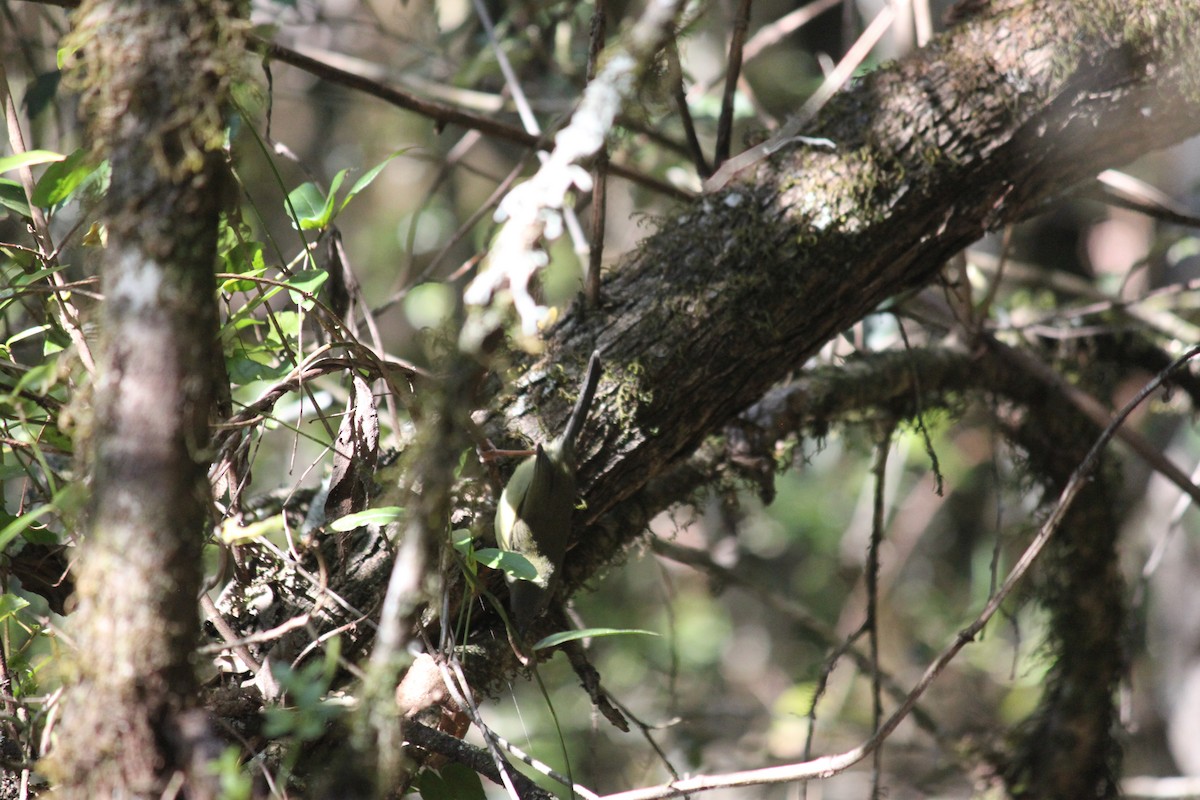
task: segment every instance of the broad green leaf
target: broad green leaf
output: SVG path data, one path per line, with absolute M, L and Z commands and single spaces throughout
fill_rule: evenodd
M 227 279 L 222 282 L 219 287 L 219 292 L 229 294 L 239 292 L 250 292 L 255 288 L 256 282 L 250 278 L 262 276 L 267 270 L 265 266 L 261 268 L 249 270 L 239 273 L 245 275 L 246 279 Z
M 31 211 L 24 190 L 20 184 L 10 179 L 0 178 L 0 205 L 6 207 L 24 217 L 31 217 Z
M 305 182 L 288 194 L 285 210 L 290 216 L 294 211 L 293 225 L 303 230 L 319 229 L 325 226 L 328 221 L 326 210 L 326 198 L 313 182 Z
M 0 621 L 2 621 L 30 605 L 29 601 L 16 595 L 10 593 L 6 593 L 0 596 Z
M 464 765 L 456 763 L 450 763 L 439 770 L 441 777 L 455 800 L 485 800 L 486 796 L 479 774 Z
M 222 256 L 225 271 L 231 273 L 244 274 L 248 273 L 259 274 L 265 269 L 265 261 L 263 255 L 263 243 L 256 241 L 244 241 L 233 245 Z
M 284 363 L 273 363 L 257 360 L 248 353 L 240 353 L 227 359 L 227 369 L 232 382 L 239 385 L 243 385 L 263 380 L 278 380 L 290 372 L 290 366 Z M 269 358 L 266 354 L 262 358 Z
M 327 271 L 321 269 L 297 271 L 286 282 L 290 288 L 303 292 L 308 295 L 314 296 L 329 277 Z
M 283 344 L 281 336 L 290 342 L 294 342 L 300 333 L 301 315 L 295 311 L 288 310 L 286 311 L 275 311 L 272 315 L 273 323 L 267 326 L 267 334 L 265 344 L 270 347 L 277 347 Z
M 43 545 L 57 545 L 62 543 L 62 534 L 48 528 L 28 528 L 22 533 L 22 537 L 28 544 Z
M 334 207 L 337 193 L 348 174 L 348 170 L 342 168 L 334 177 L 331 183 L 329 191 L 326 198 L 325 211 L 325 220 L 326 224 L 331 223 L 337 212 Z
M 435 771 L 428 769 L 421 771 L 418 781 L 418 792 L 422 800 L 455 800 L 454 796 L 443 778 Z
M 464 555 L 471 553 L 473 537 L 470 531 L 466 529 L 456 529 L 451 532 L 451 542 L 454 549 Z
M 34 205 L 47 208 L 68 200 L 84 182 L 99 170 L 99 166 L 88 163 L 88 152 L 81 148 L 76 150 L 63 160 L 50 165 L 36 184 L 32 198 Z
M 29 166 L 65 160 L 66 156 L 52 151 L 44 150 L 31 150 L 23 153 L 0 157 L 0 173 L 6 172 Z
M 220 527 L 219 536 L 222 541 L 227 544 L 245 543 L 284 530 L 285 524 L 284 515 L 280 513 L 269 518 L 243 525 L 232 517 L 224 521 Z
M 333 521 L 329 525 L 330 529 L 341 532 L 348 531 L 368 525 L 386 525 L 399 519 L 403 512 L 403 508 L 394 506 L 369 509 L 347 515 Z
M 288 279 L 287 284 L 290 288 L 289 295 L 291 302 L 305 310 L 311 310 L 314 304 L 321 286 L 328 280 L 329 273 L 322 269 L 298 271 Z
M 635 629 L 590 628 L 576 631 L 565 631 L 547 636 L 533 645 L 534 650 L 556 646 L 571 641 L 587 638 L 628 635 L 637 635 L 660 636 L 657 633 L 645 630 Z
M 536 569 L 528 559 L 521 555 L 512 551 L 490 548 L 481 548 L 474 553 L 477 561 L 491 568 L 501 570 L 517 579 L 526 580 L 535 580 L 538 574 Z

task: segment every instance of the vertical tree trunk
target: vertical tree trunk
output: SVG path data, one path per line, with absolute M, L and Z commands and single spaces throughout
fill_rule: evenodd
M 205 727 L 189 714 L 197 688 L 190 660 L 198 631 L 197 597 L 201 582 L 201 546 L 210 514 L 206 473 L 209 414 L 215 400 L 211 367 L 217 332 L 214 267 L 223 173 L 221 104 L 228 82 L 223 3 L 207 0 L 96 0 L 81 7 L 73 36 L 79 47 L 76 77 L 94 145 L 109 155 L 113 177 L 102 216 L 110 237 L 102 256 L 103 334 L 89 452 L 93 495 L 78 571 L 79 608 L 73 629 L 78 645 L 77 682 L 65 698 L 59 742 L 50 762 L 64 795 L 74 797 L 160 797 L 178 788 L 194 798 L 208 793 L 188 775 Z

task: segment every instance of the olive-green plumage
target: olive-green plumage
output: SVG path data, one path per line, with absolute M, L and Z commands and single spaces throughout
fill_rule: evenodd
M 592 353 L 583 387 L 563 435 L 547 445 L 538 445 L 535 452 L 517 467 L 501 495 L 495 518 L 495 534 L 500 547 L 522 554 L 538 572 L 536 580 L 524 580 L 508 577 L 510 589 L 510 607 L 518 630 L 524 632 L 545 608 L 555 587 L 567 548 L 576 498 L 576 478 L 575 441 L 586 419 L 600 374 L 599 353 Z

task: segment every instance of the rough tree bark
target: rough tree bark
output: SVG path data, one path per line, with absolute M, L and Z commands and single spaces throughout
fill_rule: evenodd
M 207 428 L 214 409 L 214 358 L 217 324 L 214 265 L 219 213 L 223 204 L 222 99 L 230 77 L 224 65 L 226 4 L 220 1 L 100 0 L 83 5 L 75 19 L 74 41 L 80 48 L 76 74 L 93 143 L 111 160 L 112 180 L 102 215 L 109 237 L 100 265 L 105 299 L 89 457 L 93 496 L 77 568 L 79 607 L 72 629 L 78 646 L 77 681 L 67 694 L 51 767 L 60 792 L 67 797 L 161 797 L 183 788 L 192 797 L 209 796 L 210 773 L 187 774 L 206 741 L 204 717 L 188 712 L 197 695 L 191 659 L 198 634 L 197 600 L 202 576 L 201 546 L 209 523 Z
M 1100 171 L 1200 132 L 1200 57 L 1182 38 L 1200 25 L 1200 6 L 1179 0 L 1106 1 L 1000 0 L 915 54 L 877 71 L 838 96 L 805 134 L 834 141 L 834 151 L 792 146 L 751 168 L 731 184 L 677 211 L 605 281 L 600 308 L 574 307 L 548 338 L 547 355 L 516 382 L 516 395 L 489 421 L 492 431 L 537 441 L 561 428 L 588 354 L 597 347 L 605 355 L 606 373 L 581 448 L 581 489 L 587 500 L 564 571 L 563 596 L 572 594 L 639 537 L 647 518 L 685 495 L 689 482 L 671 480 L 698 446 L 836 335 L 891 297 L 936 281 L 944 260 L 988 231 L 1025 217 Z M 162 367 L 190 362 L 196 376 L 206 372 L 193 344 L 213 320 L 193 318 L 191 344 L 170 345 L 190 307 L 171 314 L 139 317 L 135 337 L 116 336 L 99 408 L 119 411 L 135 367 L 147 367 L 164 411 L 156 455 L 164 469 L 150 475 L 132 456 L 133 445 L 145 444 L 145 427 L 96 424 L 97 501 L 82 588 L 86 616 L 143 630 L 151 646 L 109 658 L 101 632 L 83 637 L 85 649 L 101 655 L 82 669 L 97 709 L 131 709 L 144 742 L 170 729 L 171 697 L 185 697 L 191 681 L 177 650 L 191 641 L 195 610 L 173 602 L 194 597 L 194 541 L 198 535 L 196 433 L 210 396 Z M 205 223 L 216 214 L 193 180 L 167 181 L 146 169 L 141 199 L 115 192 L 106 292 L 120 298 L 124 277 L 162 265 L 162 286 L 177 277 L 187 290 L 198 290 L 199 275 L 184 266 L 204 260 Z M 122 748 L 101 719 L 87 716 L 78 691 L 72 707 L 80 728 L 65 731 L 59 758 L 81 766 L 67 786 Z M 151 58 L 155 77 L 205 75 L 179 48 Z M 151 747 L 161 761 L 126 767 L 150 789 L 179 764 L 177 754 Z M 161 230 L 120 225 L 121 212 L 162 203 Z M 377 569 L 340 574 L 378 588 L 386 559 L 373 559 Z M 133 566 L 183 578 L 173 585 L 133 578 Z M 151 504 L 120 506 L 105 501 L 114 487 Z M 176 620 L 173 632 L 143 627 L 159 617 Z M 505 656 L 506 638 L 498 635 L 492 670 Z M 113 605 L 117 586 L 141 594 Z M 134 156 L 115 149 L 114 174 Z M 131 5 L 161 14 L 168 5 L 142 1 Z M 129 343 L 152 340 L 159 350 L 133 350 Z M 156 483 L 169 473 L 186 476 L 177 482 Z M 149 515 L 134 526 L 130 509 Z M 96 774 L 121 777 L 109 766 Z M 124 311 L 139 309 L 135 294 Z
M 545 360 L 532 368 L 504 425 L 534 440 L 562 423 L 568 409 L 549 364 L 563 365 L 572 387 L 591 349 L 600 347 L 609 369 L 596 400 L 597 418 L 608 422 L 581 442 L 581 481 L 589 504 L 583 521 L 594 522 L 687 454 L 830 340 L 889 298 L 935 281 L 947 258 L 999 226 L 1028 217 L 1100 171 L 1200 132 L 1200 82 L 1196 79 L 1197 53 L 1180 40 L 1180 32 L 1200 22 L 1200 4 L 1179 2 L 1009 2 L 993 16 L 972 20 L 894 65 L 883 68 L 834 100 L 807 134 L 835 141 L 836 151 L 798 147 L 777 156 L 717 195 L 704 197 L 669 219 L 605 282 L 603 310 L 586 314 L 576 308 L 550 336 Z M 569 585 L 576 587 L 639 533 L 623 525 L 605 525 L 584 531 L 567 568 Z
M 609 370 L 596 399 L 594 421 L 581 441 L 581 485 L 587 500 L 565 568 L 564 597 L 577 590 L 639 537 L 648 518 L 680 496 L 672 473 L 696 447 L 827 342 L 889 298 L 936 281 L 945 259 L 997 227 L 1029 217 L 1103 170 L 1200 132 L 1197 56 L 1182 34 L 1200 24 L 1200 5 L 1189 2 L 1013 2 L 998 2 L 922 50 L 872 74 L 834 100 L 806 134 L 834 141 L 835 151 L 797 146 L 758 164 L 732 184 L 659 222 L 659 230 L 619 266 L 603 287 L 604 307 L 587 313 L 578 305 L 549 336 L 548 355 L 528 370 L 499 426 L 535 441 L 560 427 L 569 407 L 560 389 L 574 386 L 591 349 L 602 350 Z M 1120 581 L 1115 575 L 1112 519 L 1100 526 L 1076 513 L 1049 559 L 1062 565 L 1087 559 L 1094 568 L 1064 584 L 1056 614 L 1065 629 L 1079 625 L 1084 606 L 1105 612 L 1088 625 L 1088 655 L 1065 657 L 1056 669 L 1041 713 L 1031 722 L 1008 774 L 1011 789 L 1028 796 L 1108 796 L 1114 794 L 1111 690 L 1119 676 Z M 1043 464 L 1055 491 L 1073 464 Z M 1050 739 L 1060 748 L 1051 758 L 1038 750 Z

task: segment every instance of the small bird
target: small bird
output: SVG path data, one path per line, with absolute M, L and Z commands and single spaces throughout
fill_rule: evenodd
M 517 467 L 502 493 L 495 516 L 495 534 L 499 546 L 524 556 L 538 571 L 534 580 L 519 579 L 506 574 L 510 589 L 510 607 L 518 630 L 523 634 L 546 606 L 556 585 L 567 547 L 576 499 L 576 477 L 575 442 L 587 418 L 601 372 L 599 352 L 593 352 L 583 385 L 563 435 L 544 446 L 539 444 L 534 453 Z

